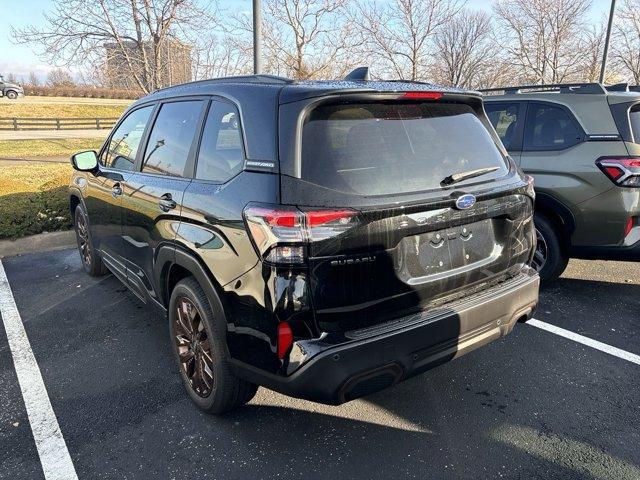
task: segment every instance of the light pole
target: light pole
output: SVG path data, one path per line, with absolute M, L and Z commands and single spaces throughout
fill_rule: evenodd
M 603 55 L 602 63 L 599 80 L 600 84 L 604 83 L 606 71 L 608 53 L 611 33 L 613 20 L 614 16 L 616 0 L 611 0 L 611 7 L 609 16 L 607 29 L 604 48 Z
M 254 74 L 262 74 L 261 48 L 261 0 L 253 0 L 253 38 L 254 70 Z

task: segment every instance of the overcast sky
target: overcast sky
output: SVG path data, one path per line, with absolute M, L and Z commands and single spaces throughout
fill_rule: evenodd
M 10 25 L 21 27 L 30 24 L 41 25 L 44 21 L 43 13 L 50 9 L 52 4 L 52 0 L 29 0 L 25 1 L 7 0 L 0 0 L 0 26 L 0 73 L 6 74 L 11 73 L 27 78 L 30 71 L 34 71 L 39 77 L 44 78 L 52 67 L 46 63 L 41 61 L 29 47 L 13 45 L 10 39 Z M 591 15 L 594 20 L 598 19 L 607 13 L 610 6 L 610 0 L 592 0 L 593 5 Z M 251 10 L 252 0 L 220 0 L 222 6 L 240 10 Z M 467 5 L 471 8 L 490 10 L 493 0 L 468 0 Z

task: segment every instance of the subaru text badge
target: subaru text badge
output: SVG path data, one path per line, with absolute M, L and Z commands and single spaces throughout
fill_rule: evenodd
M 457 209 L 463 210 L 468 209 L 474 206 L 476 202 L 476 197 L 471 194 L 466 194 L 457 198 L 455 204 Z

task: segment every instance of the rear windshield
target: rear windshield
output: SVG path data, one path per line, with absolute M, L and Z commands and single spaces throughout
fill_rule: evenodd
M 629 114 L 630 122 L 634 143 L 640 143 L 640 105 L 636 105 L 630 108 Z
M 505 175 L 508 171 L 505 160 L 492 138 L 471 107 L 463 104 L 429 103 L 356 103 L 320 106 L 311 112 L 303 127 L 302 142 L 302 179 L 336 190 L 355 194 L 376 195 L 407 193 L 439 188 L 442 180 L 450 175 L 486 167 L 499 167 L 498 171 L 460 183 L 476 182 Z

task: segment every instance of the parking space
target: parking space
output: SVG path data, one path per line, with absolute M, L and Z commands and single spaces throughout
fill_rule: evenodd
M 112 276 L 92 280 L 82 272 L 77 253 L 71 250 L 9 258 L 2 261 L 49 398 L 79 479 L 119 478 L 405 478 L 640 479 L 640 366 L 532 326 L 520 323 L 509 337 L 381 393 L 336 408 L 293 399 L 262 389 L 247 407 L 219 419 L 199 412 L 186 397 L 171 355 L 165 321 L 146 308 Z M 640 280 L 638 263 L 573 262 L 559 283 L 542 291 L 537 319 L 640 355 Z M 44 478 L 4 329 L 0 321 L 0 479 Z

